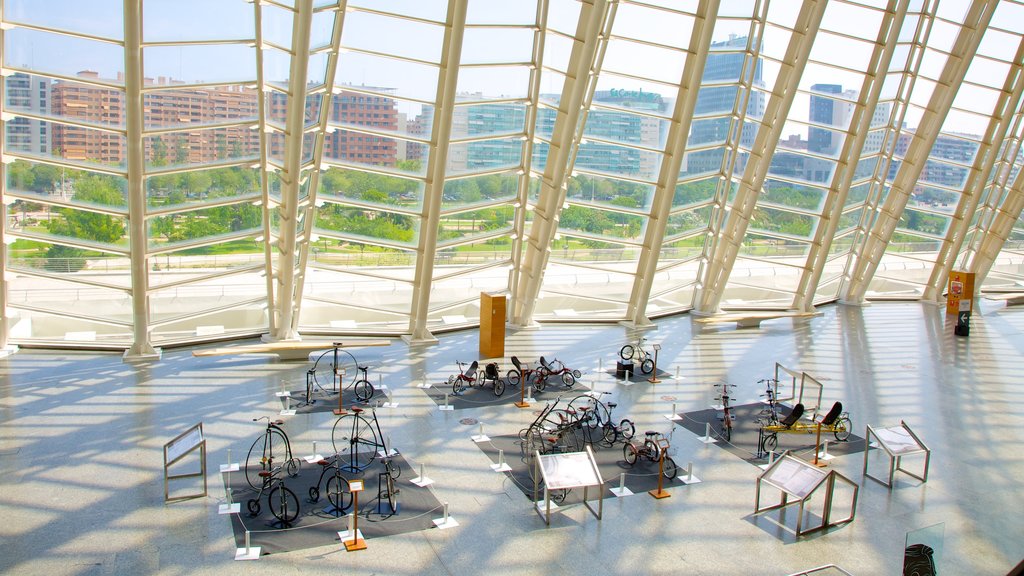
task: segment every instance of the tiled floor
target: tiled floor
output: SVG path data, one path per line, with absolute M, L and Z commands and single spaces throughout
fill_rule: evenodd
M 412 348 L 397 339 L 391 346 L 355 352 L 391 390 L 398 408 L 380 410 L 382 426 L 405 457 L 424 465 L 438 499 L 448 502 L 459 527 L 368 540 L 368 550 L 350 553 L 331 545 L 237 562 L 229 520 L 216 512 L 224 494 L 217 465 L 242 456 L 260 430 L 252 418 L 273 414 L 281 407 L 273 392 L 304 387 L 307 364 L 250 356 L 194 358 L 191 349 L 166 350 L 160 362 L 144 365 L 123 364 L 119 355 L 25 350 L 0 361 L 0 574 L 374 573 L 379 574 L 784 574 L 833 562 L 858 575 L 899 574 L 906 531 L 944 522 L 945 540 L 938 569 L 940 574 L 1004 574 L 1024 557 L 1024 334 L 1024 310 L 983 303 L 968 338 L 956 337 L 942 308 L 918 303 L 890 303 L 867 307 L 827 306 L 811 321 L 772 320 L 755 329 L 697 329 L 688 315 L 660 320 L 645 336 L 662 345 L 658 364 L 675 378 L 625 387 L 597 371 L 613 364 L 617 349 L 636 333 L 620 326 L 555 325 L 509 334 L 505 352 L 526 359 L 552 355 L 584 370 L 584 384 L 615 392 L 619 414 L 636 420 L 638 429 L 671 432 L 673 456 L 684 468 L 689 461 L 702 484 L 671 486 L 671 498 L 658 501 L 645 494 L 605 500 L 600 522 L 579 506 L 567 509 L 546 527 L 517 488 L 489 468 L 490 460 L 470 439 L 479 426 L 459 423 L 467 416 L 482 421 L 488 434 L 513 434 L 532 420 L 533 411 L 500 406 L 443 413 L 416 385 L 425 379 L 438 384 L 456 369 L 455 361 L 477 358 L 477 334 L 471 331 L 442 335 L 438 345 Z M 854 522 L 798 540 L 792 535 L 797 513 L 753 515 L 757 468 L 664 419 L 674 402 L 681 413 L 714 404 L 713 383 L 733 382 L 738 403 L 757 401 L 757 380 L 771 375 L 775 361 L 807 372 L 824 383 L 823 405 L 840 399 L 850 412 L 855 433 L 862 436 L 865 425 L 893 425 L 904 419 L 934 450 L 927 484 L 899 474 L 893 491 L 862 478 L 862 455 L 838 456 L 830 466 L 862 485 Z M 209 450 L 209 498 L 163 504 L 162 446 L 200 420 L 204 424 Z M 329 445 L 333 415 L 318 413 L 284 418 L 296 452 L 310 451 L 313 440 Z

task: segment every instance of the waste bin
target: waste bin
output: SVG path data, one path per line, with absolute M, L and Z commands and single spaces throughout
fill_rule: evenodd
M 957 322 L 954 331 L 955 335 L 967 337 L 969 335 L 971 312 L 969 311 L 960 311 L 957 316 Z

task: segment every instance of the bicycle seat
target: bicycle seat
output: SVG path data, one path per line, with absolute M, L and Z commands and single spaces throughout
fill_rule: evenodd
M 284 424 L 284 421 L 279 419 L 279 420 L 274 421 L 273 424 L 279 426 Z
M 800 418 L 802 416 L 805 409 L 803 403 L 798 403 L 788 415 L 779 424 L 786 428 L 789 428 L 795 424 Z
M 824 417 L 821 421 L 821 426 L 830 426 L 834 425 L 839 416 L 842 411 L 842 402 L 836 401 L 830 410 Z
M 659 432 L 655 431 L 647 431 L 646 433 L 645 431 L 645 436 L 654 436 L 659 434 Z
M 609 409 L 613 409 L 613 408 L 617 407 L 617 403 L 613 403 L 609 402 L 607 405 Z
M 517 357 L 518 356 L 511 356 L 510 360 L 516 368 L 517 370 L 522 371 L 521 363 Z
M 357 366 L 357 369 L 364 372 L 368 370 L 368 366 Z
M 322 466 L 325 467 L 330 465 L 330 463 L 326 460 L 322 459 L 318 461 L 317 464 Z
M 258 471 L 258 476 L 262 478 L 266 478 L 272 476 L 272 473 L 269 471 L 260 471 L 259 473 Z
M 359 407 L 353 406 L 352 409 L 353 413 L 354 412 L 358 414 L 365 410 L 364 409 Z

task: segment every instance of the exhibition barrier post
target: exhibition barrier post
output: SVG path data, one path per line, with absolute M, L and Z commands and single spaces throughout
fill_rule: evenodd
M 261 553 L 261 547 L 251 547 L 250 537 L 250 533 L 247 529 L 244 534 L 244 548 L 236 548 L 235 561 L 244 560 L 258 560 Z

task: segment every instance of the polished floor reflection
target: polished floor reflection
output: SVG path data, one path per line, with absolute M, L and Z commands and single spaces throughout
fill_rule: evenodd
M 366 551 L 345 552 L 340 543 L 237 562 L 230 521 L 217 513 L 224 496 L 218 465 L 243 456 L 262 428 L 252 420 L 281 410 L 276 391 L 304 389 L 308 364 L 258 356 L 192 357 L 192 349 L 165 350 L 161 362 L 135 366 L 112 354 L 22 350 L 0 361 L 0 502 L 3 512 L 1 573 L 10 574 L 274 573 L 282 571 L 401 574 L 556 573 L 603 574 L 786 574 L 831 562 L 859 575 L 900 573 L 906 533 L 942 523 L 939 574 L 1004 574 L 1024 557 L 1022 440 L 1024 432 L 1024 310 L 983 302 L 967 338 L 953 336 L 953 321 L 938 307 L 916 303 L 878 303 L 869 307 L 827 306 L 811 321 L 771 320 L 758 329 L 699 328 L 688 315 L 664 319 L 642 335 L 660 345 L 659 368 L 670 375 L 661 382 L 625 385 L 607 374 L 621 346 L 641 333 L 616 325 L 559 324 L 507 334 L 506 353 L 524 359 L 555 357 L 584 372 L 580 386 L 613 392 L 617 415 L 633 418 L 638 428 L 670 434 L 672 456 L 683 469 L 690 463 L 701 484 L 671 483 L 670 498 L 657 500 L 644 493 L 617 499 L 608 492 L 600 522 L 581 506 L 568 507 L 546 527 L 515 484 L 489 467 L 493 462 L 471 439 L 482 422 L 488 435 L 514 434 L 532 420 L 536 411 L 500 404 L 444 412 L 417 384 L 440 383 L 458 370 L 456 361 L 477 360 L 478 336 L 474 330 L 442 335 L 438 345 L 410 347 L 398 339 L 389 347 L 354 351 L 373 383 L 387 385 L 396 407 L 378 409 L 381 425 L 397 449 L 435 481 L 433 491 L 460 526 L 369 539 Z M 862 486 L 854 522 L 797 540 L 793 534 L 797 512 L 753 515 L 757 467 L 667 421 L 667 413 L 702 410 L 716 403 L 715 383 L 732 383 L 737 404 L 759 401 L 757 380 L 771 376 L 776 362 L 809 373 L 823 384 L 822 406 L 841 400 L 850 414 L 854 433 L 863 436 L 866 425 L 889 426 L 905 421 L 933 450 L 928 483 L 898 473 L 892 490 L 862 477 L 863 454 L 838 455 L 828 465 Z M 209 453 L 209 497 L 167 505 L 163 504 L 163 445 L 199 421 L 204 425 Z M 329 446 L 334 415 L 318 412 L 283 418 L 298 454 Z

